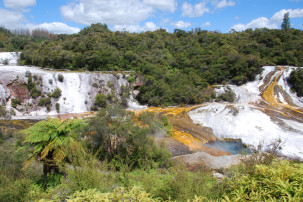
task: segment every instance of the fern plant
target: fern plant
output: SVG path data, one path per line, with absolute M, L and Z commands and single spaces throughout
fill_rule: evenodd
M 81 120 L 73 119 L 75 120 L 66 120 L 62 122 L 58 119 L 48 119 L 45 121 L 41 121 L 37 123 L 33 126 L 23 131 L 27 135 L 24 143 L 27 145 L 24 147 L 34 147 L 32 156 L 28 159 L 25 165 L 25 168 L 35 159 L 43 163 L 43 172 L 46 177 L 47 173 L 51 179 L 51 172 L 59 173 L 59 169 L 58 165 L 63 162 L 66 157 L 69 148 L 82 148 L 80 143 L 75 140 L 76 131 L 79 131 L 80 128 L 84 126 Z

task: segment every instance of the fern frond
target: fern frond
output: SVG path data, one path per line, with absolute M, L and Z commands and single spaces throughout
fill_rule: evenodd
M 48 145 L 42 150 L 41 155 L 41 160 L 45 158 L 48 154 L 50 151 L 50 146 Z
M 26 160 L 24 167 L 20 170 L 23 170 L 27 168 L 31 163 L 34 159 L 35 161 L 35 156 L 30 157 L 27 161 Z
M 64 160 L 65 156 L 65 152 L 63 148 L 59 148 L 61 149 L 57 149 L 54 151 L 54 155 L 53 158 L 56 163 L 59 163 Z

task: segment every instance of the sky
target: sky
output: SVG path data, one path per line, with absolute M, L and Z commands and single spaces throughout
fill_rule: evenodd
M 231 30 L 240 31 L 250 28 L 254 29 L 259 28 L 280 29 L 284 14 L 289 11 L 291 26 L 297 29 L 303 30 L 303 0 L 183 0 L 82 0 L 0 0 L 0 25 L 10 29 L 30 29 L 43 28 L 57 34 L 69 34 L 76 33 L 93 23 L 98 23 L 107 24 L 112 31 L 122 31 L 137 32 L 152 31 L 162 28 L 172 32 L 176 29 L 182 29 L 188 31 L 197 28 L 204 30 L 215 31 L 226 33 L 230 32 Z

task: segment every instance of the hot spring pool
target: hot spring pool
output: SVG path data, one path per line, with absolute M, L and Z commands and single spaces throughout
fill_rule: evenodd
M 205 144 L 205 146 L 216 149 L 219 149 L 228 152 L 232 154 L 250 154 L 251 152 L 249 148 L 240 141 L 223 141 L 219 140 L 217 141 L 216 141 Z

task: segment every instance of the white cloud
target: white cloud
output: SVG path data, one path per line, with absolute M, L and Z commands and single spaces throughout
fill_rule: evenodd
M 63 23 L 59 22 L 47 23 L 39 24 L 37 25 L 28 23 L 25 16 L 24 16 L 22 12 L 18 12 L 9 10 L 3 9 L 0 8 L 0 25 L 5 27 L 6 28 L 11 30 L 18 29 L 27 29 L 32 30 L 36 28 L 42 28 L 46 29 L 51 32 L 57 34 L 69 34 L 76 33 L 80 31 L 80 29 L 75 27 L 71 27 Z
M 207 27 L 211 26 L 211 23 L 210 22 L 206 22 L 201 26 L 203 27 Z
M 291 9 L 285 10 L 287 9 L 283 9 L 277 12 L 271 17 L 271 21 L 275 22 L 279 22 L 278 23 L 283 21 L 284 15 L 285 13 L 289 12 L 289 17 L 292 18 L 299 18 L 303 17 L 303 9 Z
M 260 17 L 258 18 L 253 20 L 247 24 L 238 24 L 234 25 L 231 29 L 233 29 L 237 31 L 241 31 L 245 30 L 249 28 L 255 29 L 256 28 L 267 28 L 274 29 L 278 28 L 277 24 L 272 23 L 268 18 L 264 17 Z
M 277 12 L 269 19 L 265 17 L 261 17 L 257 18 L 246 24 L 237 24 L 231 27 L 233 28 L 230 29 L 234 29 L 237 31 L 241 31 L 245 30 L 249 28 L 253 29 L 258 28 L 262 28 L 277 29 L 281 24 L 283 20 L 284 14 L 287 12 L 289 12 L 290 18 L 302 18 L 303 16 L 303 9 L 291 9 L 285 10 L 287 9 L 283 9 Z
M 63 23 L 59 22 L 53 22 L 51 23 L 44 23 L 36 25 L 31 24 L 27 24 L 23 27 L 30 29 L 31 30 L 38 28 L 46 29 L 47 30 L 52 33 L 57 34 L 69 34 L 78 33 L 80 30 L 80 28 L 75 27 L 71 27 Z
M 147 22 L 143 25 L 145 26 L 135 25 L 115 25 L 113 28 L 114 31 L 121 31 L 136 32 L 153 31 L 157 30 L 158 29 L 160 28 L 158 27 L 152 22 Z
M 36 0 L 3 0 L 4 6 L 11 9 L 17 9 L 15 10 L 25 8 L 31 6 L 35 6 L 36 4 Z
M 174 12 L 176 10 L 177 6 L 177 2 L 174 0 L 143 0 L 143 4 L 150 6 L 157 9 L 164 10 L 169 10 L 170 12 Z
M 17 28 L 20 24 L 24 22 L 25 17 L 21 12 L 17 12 L 4 9 L 1 9 L 0 7 L 0 24 L 1 26 L 5 26 L 8 29 L 13 29 Z
M 200 17 L 204 15 L 204 13 L 209 13 L 210 11 L 210 9 L 206 7 L 207 2 L 205 2 L 201 1 L 203 2 L 193 5 L 186 2 L 184 3 L 183 4 L 181 8 L 182 12 L 182 16 L 193 17 Z
M 235 5 L 235 2 L 231 0 L 227 1 L 229 0 L 213 0 L 211 1 L 214 6 L 218 9 L 221 8 L 227 7 L 231 6 L 230 7 Z
M 64 18 L 67 20 L 73 21 L 81 24 L 88 25 L 92 23 L 104 23 L 112 25 L 126 25 L 137 24 L 146 19 L 147 19 L 152 12 L 152 8 L 144 5 L 138 0 L 80 0 L 79 4 L 71 4 L 61 7 L 61 12 Z
M 191 24 L 190 22 L 185 22 L 181 20 L 182 21 L 179 21 L 171 23 L 171 25 L 175 27 L 176 28 L 180 28 L 178 29 L 185 28 L 186 28 L 192 25 Z
M 74 3 L 69 4 L 61 7 L 61 13 L 63 17 L 67 20 L 86 25 L 90 25 L 92 23 L 105 23 L 109 25 L 139 25 L 143 21 L 150 17 L 156 10 L 160 10 L 172 12 L 176 10 L 177 5 L 176 0 L 115 0 L 74 0 Z

